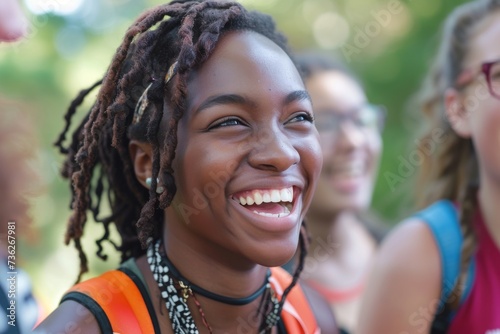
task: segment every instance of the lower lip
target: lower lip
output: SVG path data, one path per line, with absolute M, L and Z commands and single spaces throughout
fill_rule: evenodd
M 301 202 L 296 197 L 294 200 L 294 204 L 289 215 L 282 217 L 270 217 L 257 214 L 252 211 L 247 209 L 234 200 L 231 200 L 237 211 L 243 216 L 245 220 L 259 229 L 270 233 L 285 232 L 289 231 L 295 228 L 299 224 L 300 214 L 300 206 L 297 204 Z

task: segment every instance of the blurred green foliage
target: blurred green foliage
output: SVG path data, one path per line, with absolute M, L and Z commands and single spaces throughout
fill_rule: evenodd
M 63 127 L 63 114 L 70 101 L 79 91 L 101 78 L 127 27 L 142 10 L 161 2 L 157 0 L 89 0 L 75 13 L 65 16 L 50 14 L 36 16 L 28 13 L 31 24 L 30 34 L 25 40 L 11 45 L 0 44 L 0 95 L 18 102 L 30 110 L 37 129 L 40 151 L 39 168 L 47 186 L 47 194 L 35 199 L 33 213 L 36 223 L 37 242 L 24 245 L 20 251 L 29 272 L 33 275 L 48 308 L 55 307 L 61 293 L 75 280 L 77 271 L 76 254 L 71 246 L 61 249 L 65 224 L 68 218 L 70 197 L 67 183 L 63 182 L 58 174 L 61 157 L 52 145 Z M 287 35 L 294 50 L 320 49 L 345 61 L 361 78 L 371 102 L 387 106 L 388 116 L 384 136 L 384 151 L 373 201 L 374 209 L 392 225 L 411 209 L 405 199 L 411 191 L 411 176 L 396 184 L 391 184 L 384 175 L 398 172 L 402 159 L 406 159 L 417 137 L 415 131 L 418 125 L 409 102 L 419 86 L 436 48 L 442 20 L 451 9 L 464 1 L 435 0 L 247 0 L 242 2 L 249 7 L 263 11 L 275 17 L 278 26 Z M 103 231 L 93 229 L 88 231 L 85 246 L 92 255 L 93 239 L 88 234 L 101 236 Z M 94 272 L 113 265 L 92 260 Z M 91 106 L 87 103 L 81 108 L 86 111 Z M 53 0 L 55 7 L 61 1 Z

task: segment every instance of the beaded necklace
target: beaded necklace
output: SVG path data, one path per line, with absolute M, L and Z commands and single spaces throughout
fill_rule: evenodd
M 264 283 L 265 284 L 249 297 L 239 299 L 221 296 L 205 290 L 191 283 L 184 278 L 168 259 L 166 256 L 162 256 L 160 251 L 161 241 L 159 240 L 155 243 L 151 243 L 147 251 L 147 259 L 154 278 L 157 283 L 166 306 L 174 334 L 199 334 L 199 333 L 187 303 L 188 298 L 192 297 L 197 306 L 203 321 L 204 326 L 212 333 L 212 330 L 196 297 L 194 291 L 214 300 L 233 305 L 244 305 L 256 299 L 260 295 L 264 294 L 263 301 L 267 301 L 263 311 L 267 313 L 259 331 L 260 334 L 268 334 L 280 319 L 279 310 L 279 303 L 269 282 L 269 272 Z M 179 287 L 176 287 L 176 280 Z M 179 297 L 179 290 L 182 292 Z

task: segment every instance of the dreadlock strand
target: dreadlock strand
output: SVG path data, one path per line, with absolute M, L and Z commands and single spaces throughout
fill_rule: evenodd
M 65 126 L 54 145 L 59 148 L 60 153 L 65 154 L 69 153 L 69 148 L 63 147 L 63 142 L 65 141 L 67 133 L 71 124 L 71 120 L 77 109 L 83 102 L 86 96 L 94 89 L 102 83 L 102 80 L 99 80 L 90 87 L 86 89 L 80 91 L 78 95 L 71 103 L 64 117 L 65 121 Z
M 110 94 L 114 88 L 114 86 L 117 82 L 117 78 L 121 72 L 123 64 L 128 54 L 129 48 L 136 36 L 150 29 L 154 25 L 163 19 L 163 17 L 169 13 L 178 13 L 173 5 L 175 11 L 171 12 L 172 8 L 169 9 L 169 4 L 151 9 L 139 17 L 127 31 L 120 46 L 114 56 L 109 67 L 102 85 L 107 89 L 101 89 L 98 99 L 102 101 L 104 105 L 110 105 L 114 95 Z
M 99 174 L 98 178 L 96 182 L 96 186 L 93 193 L 94 193 L 96 198 L 94 204 L 90 199 L 90 210 L 93 215 L 94 221 L 103 223 L 104 229 L 104 233 L 102 237 L 96 241 L 96 246 L 97 244 L 98 249 L 96 253 L 99 258 L 103 260 L 107 260 L 107 255 L 102 253 L 103 251 L 102 242 L 108 239 L 109 235 L 109 222 L 110 222 L 109 218 L 105 219 L 100 219 L 99 214 L 99 210 L 102 199 L 102 195 L 104 190 L 103 179 L 103 171 L 101 170 Z
M 86 210 L 88 206 L 90 195 L 90 190 L 91 176 L 96 165 L 96 157 L 97 143 L 93 142 L 88 146 L 85 145 L 81 146 L 76 155 L 75 159 L 80 169 L 71 171 L 72 173 L 71 177 L 73 184 L 74 194 L 75 196 L 73 204 L 74 212 L 73 211 L 74 225 L 73 231 L 68 234 L 70 238 L 75 237 L 79 238 L 82 234 L 83 226 L 86 220 Z M 83 137 L 86 138 L 86 131 L 88 128 L 88 121 L 83 130 Z
M 293 288 L 297 283 L 305 263 L 305 259 L 307 255 L 308 239 L 308 233 L 304 222 L 302 222 L 299 237 L 299 261 L 292 277 L 292 281 L 288 287 L 284 290 L 280 300 L 278 306 L 277 314 L 281 314 L 287 296 Z M 259 332 L 262 333 L 267 327 L 266 318 L 265 314 L 272 310 L 270 303 L 270 299 L 265 296 L 264 295 L 266 302 L 260 304 L 258 310 L 263 310 L 263 317 L 260 324 L 259 328 Z
M 88 263 L 87 258 L 84 251 L 83 250 L 81 245 L 80 238 L 76 238 L 78 239 L 74 239 L 75 247 L 78 253 L 80 261 L 80 266 L 79 273 L 77 278 L 76 283 L 80 282 L 83 274 L 88 271 Z
M 241 14 L 241 10 L 238 6 L 230 5 L 220 19 L 208 25 L 206 30 L 201 35 L 197 43 L 197 52 L 198 56 L 197 63 L 200 63 L 205 61 L 211 53 L 215 47 L 218 40 L 220 36 L 220 32 L 222 28 L 228 21 L 237 16 Z
M 148 242 L 148 237 L 152 234 L 154 227 L 152 224 L 148 224 L 152 219 L 155 213 L 156 209 L 156 204 L 158 200 L 156 196 L 152 196 L 144 206 L 141 211 L 140 217 L 136 224 L 138 231 L 138 239 L 142 247 L 146 246 Z M 154 191 L 153 189 L 149 192 Z
M 75 199 L 76 205 L 74 213 L 74 217 L 76 218 L 77 229 L 76 233 L 81 236 L 81 230 L 86 220 L 86 214 L 85 212 L 88 206 L 88 197 L 90 197 L 90 193 L 89 191 L 92 173 L 97 163 L 97 155 L 99 135 L 102 130 L 104 122 L 103 119 L 105 118 L 103 114 L 98 112 L 99 110 L 99 104 L 92 111 L 83 129 L 83 144 L 78 151 L 75 159 L 80 168 L 79 170 L 73 172 L 72 179 L 75 192 Z M 97 115 L 94 122 L 91 121 L 93 114 Z
M 301 228 L 299 236 L 299 246 L 300 252 L 299 257 L 299 261 L 292 277 L 292 281 L 288 287 L 284 291 L 281 297 L 279 304 L 278 314 L 280 314 L 285 302 L 286 298 L 290 292 L 297 283 L 301 273 L 304 267 L 305 260 L 307 253 L 306 242 L 307 238 L 307 234 L 306 230 Z
M 156 212 L 156 208 L 158 201 L 158 194 L 156 194 L 156 189 L 158 185 L 157 179 L 160 171 L 160 149 L 155 136 L 158 132 L 158 128 L 163 115 L 163 111 L 155 108 L 147 125 L 146 137 L 152 146 L 152 153 L 153 157 L 152 162 L 152 182 L 149 191 L 149 199 L 141 211 L 139 220 L 137 221 L 136 225 L 138 232 L 138 239 L 142 247 L 146 247 L 149 238 L 152 237 L 156 227 L 154 223 L 153 223 Z
M 83 230 L 86 220 L 86 199 L 83 204 L 81 198 L 80 200 L 81 195 L 78 191 L 75 195 L 75 200 L 76 204 L 73 209 L 74 211 L 72 216 L 69 222 L 70 222 L 69 227 L 66 232 L 65 241 L 66 244 L 69 244 L 70 240 L 79 241 L 83 234 Z
M 102 260 L 106 261 L 108 257 L 107 254 L 103 254 L 103 249 L 104 251 L 102 244 L 104 241 L 108 241 L 113 244 L 113 243 L 109 238 L 110 232 L 109 228 L 110 220 L 105 220 L 101 222 L 104 228 L 104 232 L 102 237 L 95 242 L 98 248 L 96 252 L 96 255 Z
M 147 247 L 147 241 L 157 229 L 157 225 L 153 221 L 156 211 L 156 205 L 158 201 L 158 194 L 156 194 L 156 189 L 158 185 L 157 179 L 159 174 L 161 157 L 160 156 L 160 148 L 155 136 L 158 131 L 163 115 L 163 111 L 156 107 L 153 112 L 150 120 L 148 123 L 146 137 L 151 144 L 153 152 L 152 171 L 152 181 L 149 193 L 150 199 L 142 211 L 139 219 L 136 225 L 139 232 L 138 237 L 142 247 Z M 166 188 L 164 192 L 168 192 L 170 190 Z
M 181 48 L 178 56 L 179 60 L 179 72 L 183 72 L 189 68 L 193 63 L 196 57 L 195 52 L 193 46 L 193 33 L 192 29 L 194 25 L 195 18 L 198 13 L 192 9 L 188 13 L 183 19 L 180 27 L 178 32 L 180 37 L 181 43 Z
M 172 162 L 175 157 L 175 149 L 177 145 L 177 134 L 178 120 L 173 117 L 168 121 L 167 133 L 164 140 L 165 153 L 166 157 L 162 162 L 162 170 L 164 170 L 164 176 L 167 176 L 166 185 L 168 192 L 164 192 L 161 197 L 161 208 L 165 208 L 169 206 L 175 194 L 175 184 L 173 181 L 173 173 Z
M 188 68 L 192 67 L 197 59 L 197 51 L 194 46 L 193 35 L 193 28 L 197 17 L 207 8 L 225 9 L 229 5 L 224 3 L 215 1 L 205 1 L 191 7 L 188 11 L 182 22 L 179 33 L 182 43 L 182 47 L 178 57 L 183 61 L 179 64 L 181 72 Z M 217 20 L 213 23 L 218 31 L 219 31 L 222 26 L 220 23 L 221 20 Z M 206 30 L 202 22 L 201 30 Z
M 114 114 L 112 130 L 113 132 L 112 143 L 112 147 L 117 148 L 117 150 L 119 146 L 126 135 L 127 131 L 125 130 L 126 126 L 127 115 L 123 112 L 119 112 Z M 118 109 L 124 109 L 122 108 L 115 108 Z

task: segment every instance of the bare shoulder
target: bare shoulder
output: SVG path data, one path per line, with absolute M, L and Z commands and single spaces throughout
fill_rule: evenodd
M 333 312 L 329 304 L 317 291 L 312 288 L 305 282 L 301 280 L 300 285 L 308 301 L 315 316 L 317 322 L 322 334 L 337 334 L 339 333 Z
M 410 274 L 416 278 L 423 277 L 428 277 L 428 275 L 436 272 L 440 273 L 440 267 L 439 252 L 433 235 L 428 225 L 419 219 L 411 218 L 400 223 L 392 230 L 381 245 L 377 258 L 377 269 L 390 271 L 394 274 L 401 275 L 406 275 Z
M 359 333 L 390 333 L 395 332 L 419 333 L 428 332 L 438 305 L 441 289 L 441 267 L 439 251 L 431 231 L 424 222 L 413 217 L 401 223 L 392 230 L 382 244 L 376 258 L 364 298 L 361 314 L 359 321 L 361 329 Z
M 72 300 L 64 301 L 54 312 L 53 312 L 38 326 L 36 328 L 33 333 L 38 334 L 61 333 L 101 334 L 101 332 L 98 324 L 92 313 L 84 306 Z

